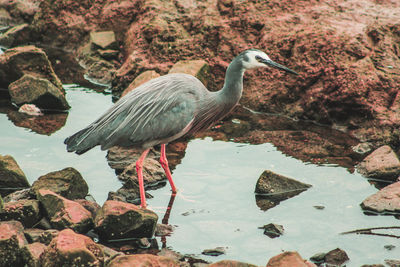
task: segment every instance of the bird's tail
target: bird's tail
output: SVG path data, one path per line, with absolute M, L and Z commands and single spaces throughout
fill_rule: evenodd
M 97 145 L 99 145 L 99 141 L 95 134 L 91 134 L 93 133 L 93 127 L 92 125 L 88 127 L 81 130 L 69 137 L 64 140 L 64 142 L 67 146 L 67 151 L 70 152 L 74 152 L 79 155 L 84 153 Z

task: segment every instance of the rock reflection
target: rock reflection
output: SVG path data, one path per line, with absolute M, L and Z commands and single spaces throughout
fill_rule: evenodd
M 15 110 L 9 110 L 7 113 L 8 118 L 18 127 L 28 128 L 35 132 L 39 134 L 46 135 L 50 135 L 61 129 L 65 124 L 69 113 L 60 113 L 46 114 L 42 116 L 32 116 L 19 112 Z

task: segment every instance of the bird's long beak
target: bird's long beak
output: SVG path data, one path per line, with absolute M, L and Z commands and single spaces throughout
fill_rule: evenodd
M 268 66 L 279 69 L 283 70 L 292 74 L 298 75 L 298 73 L 284 66 L 269 59 L 269 60 L 263 58 L 259 58 L 258 60 L 263 63 L 267 65 Z

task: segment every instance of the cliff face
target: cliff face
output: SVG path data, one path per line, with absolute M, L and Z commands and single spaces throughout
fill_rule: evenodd
M 37 41 L 75 51 L 80 57 L 92 31 L 114 30 L 121 51 L 113 80 L 113 89 L 118 95 L 135 78 L 145 70 L 153 70 L 164 75 L 176 61 L 187 59 L 203 59 L 209 63 L 211 79 L 208 85 L 212 91 L 222 87 L 225 69 L 235 55 L 248 48 L 258 48 L 265 51 L 273 60 L 286 65 L 300 73 L 300 77 L 293 77 L 274 70 L 257 70 L 246 73 L 244 94 L 241 103 L 258 111 L 283 113 L 295 117 L 312 120 L 323 123 L 340 125 L 362 140 L 398 145 L 399 136 L 396 130 L 400 124 L 400 25 L 400 2 L 393 0 L 375 0 L 285 1 L 279 0 L 265 1 L 217 0 L 204 1 L 170 0 L 152 0 L 110 1 L 102 0 L 84 1 L 62 0 L 30 0 L 30 15 L 35 9 L 34 16 L 22 15 L 24 11 L 12 13 L 16 8 L 11 1 L 2 1 L 0 5 L 6 8 L 14 17 L 29 23 Z

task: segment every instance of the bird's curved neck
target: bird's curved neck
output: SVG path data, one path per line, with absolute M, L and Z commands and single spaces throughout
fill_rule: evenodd
M 236 104 L 241 97 L 243 88 L 243 75 L 245 70 L 243 66 L 241 61 L 235 58 L 228 67 L 226 72 L 224 86 L 220 91 L 220 95 L 226 103 Z

